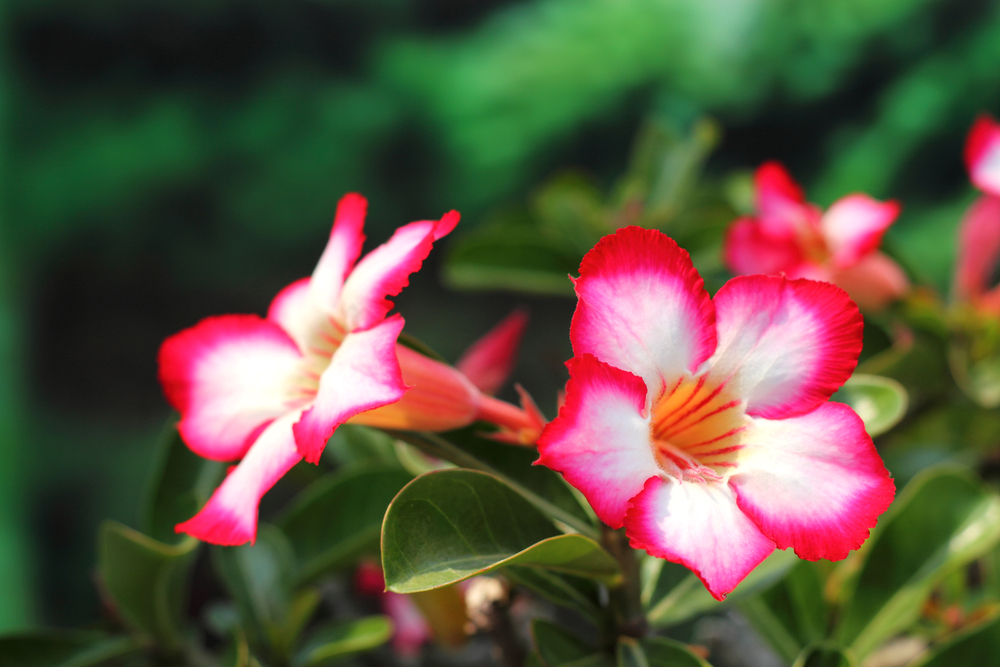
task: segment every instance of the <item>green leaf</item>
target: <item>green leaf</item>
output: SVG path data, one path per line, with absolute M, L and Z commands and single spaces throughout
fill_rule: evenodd
M 99 535 L 99 569 L 103 583 L 122 617 L 128 625 L 149 635 L 168 651 L 176 650 L 183 642 L 183 608 L 186 601 L 188 573 L 199 541 L 189 537 L 177 545 L 164 544 L 114 521 L 107 521 L 102 524 Z
M 146 489 L 142 526 L 145 532 L 154 539 L 167 544 L 178 544 L 187 537 L 174 531 L 175 525 L 192 517 L 207 500 L 223 475 L 226 464 L 207 460 L 196 455 L 184 444 L 177 430 L 176 420 L 172 419 L 164 429 L 159 446 L 159 460 Z
M 457 240 L 446 260 L 442 276 L 447 286 L 468 290 L 497 289 L 537 294 L 570 296 L 574 294 L 569 274 L 577 271 L 581 257 L 573 253 L 568 253 L 548 239 L 534 226 L 508 223 L 484 226 Z
M 968 341 L 959 341 L 952 344 L 948 351 L 949 364 L 956 382 L 965 393 L 984 408 L 995 408 L 1000 406 L 1000 351 L 978 359 L 972 352 Z
M 640 641 L 632 638 L 621 637 L 616 648 L 617 667 L 711 667 L 707 662 L 690 651 L 688 647 L 681 643 L 664 637 L 650 637 Z
M 652 625 L 664 627 L 683 622 L 722 604 L 711 596 L 697 577 L 682 566 L 664 561 L 659 561 L 645 573 L 646 583 L 644 595 L 644 601 L 648 609 L 647 618 Z M 799 560 L 793 552 L 776 550 L 746 577 L 728 597 L 727 601 L 734 601 L 771 585 L 782 578 Z
M 869 434 L 873 437 L 888 431 L 900 421 L 906 413 L 908 405 L 908 395 L 903 385 L 893 379 L 874 375 L 855 373 L 831 399 L 850 405 L 862 419 Z
M 966 627 L 955 633 L 942 642 L 933 646 L 906 667 L 946 667 L 990 665 L 995 664 L 1000 656 L 1000 607 L 996 607 L 978 623 Z
M 858 663 L 850 649 L 834 642 L 819 642 L 806 647 L 795 660 L 792 667 L 856 667 Z
M 869 540 L 860 573 L 853 588 L 853 595 L 843 597 L 848 602 L 836 637 L 849 646 L 861 660 L 886 639 L 910 626 L 919 616 L 921 606 L 937 582 L 953 571 L 988 551 L 1000 540 L 1000 497 L 985 488 L 967 472 L 951 466 L 942 466 L 925 471 L 913 479 L 882 518 Z
M 500 479 L 527 499 L 546 515 L 575 531 L 596 539 L 600 537 L 594 522 L 595 520 L 581 504 L 574 492 L 557 473 L 542 466 L 532 465 L 537 456 L 535 449 L 503 444 L 475 435 L 473 427 L 441 434 L 421 432 L 391 431 L 398 438 L 416 447 L 429 456 L 446 460 L 460 467 L 488 473 Z
M 311 634 L 302 647 L 296 654 L 292 662 L 292 667 L 316 667 L 337 661 L 346 657 L 373 649 L 383 644 L 391 638 L 394 628 L 390 618 L 380 615 L 375 615 L 348 622 L 337 622 L 326 625 Z
M 560 535 L 555 526 L 519 493 L 493 475 L 469 470 L 454 469 L 428 473 L 412 481 L 395 498 L 386 513 L 382 530 L 382 557 L 387 587 L 395 592 L 408 593 L 444 586 L 501 567 L 513 565 L 532 566 L 595 579 L 612 584 L 620 577 L 617 563 L 595 540 L 576 534 Z
M 406 471 L 398 468 L 376 467 L 372 468 L 349 469 L 325 477 L 306 488 L 298 497 L 280 520 L 279 524 L 292 545 L 298 560 L 299 568 L 296 580 L 300 582 L 312 581 L 325 573 L 353 565 L 359 555 L 366 553 L 377 554 L 382 520 L 389 504 L 396 495 L 412 478 Z
M 805 646 L 826 639 L 828 631 L 827 620 L 829 612 L 823 593 L 824 579 L 816 564 L 808 561 L 799 561 L 780 583 L 737 605 L 751 624 L 785 658 L 790 661 L 794 660 Z
M 293 602 L 292 579 L 295 568 L 294 556 L 288 540 L 276 526 L 261 524 L 258 529 L 256 544 L 233 547 L 213 547 L 212 554 L 215 567 L 235 603 L 252 647 L 269 651 L 277 663 L 283 661 L 303 624 L 302 611 Z
M 531 625 L 531 635 L 539 660 L 547 667 L 560 667 L 564 666 L 581 667 L 610 667 L 613 663 L 610 657 L 587 645 L 570 632 L 562 627 L 543 619 L 535 619 Z
M 133 639 L 125 636 L 111 637 L 98 633 L 43 630 L 0 636 L 0 667 L 95 667 L 113 664 L 122 659 L 140 652 L 142 647 Z
M 376 466 L 389 467 L 398 466 L 393 438 L 380 430 L 356 424 L 342 424 L 336 430 L 328 442 L 325 453 L 341 464 L 347 466 Z

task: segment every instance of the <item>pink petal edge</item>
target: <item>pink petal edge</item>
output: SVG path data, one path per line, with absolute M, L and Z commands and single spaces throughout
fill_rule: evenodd
M 972 183 L 985 193 L 1000 197 L 1000 125 L 987 114 L 983 114 L 978 117 L 969 133 L 964 152 L 965 161 Z
M 537 442 L 540 458 L 534 463 L 561 472 L 568 482 L 583 493 L 600 519 L 613 528 L 621 527 L 630 499 L 641 491 L 646 480 L 660 473 L 650 445 L 649 422 L 644 412 L 647 390 L 642 380 L 629 372 L 613 367 L 586 353 L 567 362 L 570 373 L 565 402 L 555 420 L 546 425 Z
M 299 453 L 310 463 L 317 463 L 328 440 L 338 426 L 359 413 L 392 403 L 400 399 L 406 391 L 396 353 L 396 341 L 404 325 L 403 317 L 397 314 L 364 331 L 348 334 L 335 353 L 330 364 L 321 376 L 319 390 L 312 404 L 292 428 Z
M 895 495 L 895 485 L 885 468 L 861 420 L 849 406 L 829 401 L 807 415 L 775 421 L 755 418 L 751 427 L 745 432 L 738 471 L 729 480 L 736 492 L 738 505 L 780 549 L 792 547 L 800 558 L 841 560 L 864 543 L 879 517 L 890 505 Z
M 640 376 L 654 395 L 662 390 L 664 381 L 695 369 L 711 356 L 716 347 L 715 311 L 703 282 L 686 252 L 662 232 L 630 226 L 604 237 L 583 258 L 575 288 L 579 300 L 571 322 L 570 335 L 575 355 L 592 354 L 602 361 Z
M 849 378 L 855 367 L 862 347 L 863 319 L 859 310 L 843 290 L 829 283 L 802 279 L 790 280 L 783 277 L 743 276 L 730 280 L 717 293 L 714 301 L 718 315 L 719 348 L 712 360 L 710 373 L 714 381 L 729 383 L 732 393 L 747 399 L 747 415 L 777 419 L 807 413 L 823 403 Z
M 196 454 L 209 459 L 225 461 L 238 459 L 247 451 L 262 426 L 288 411 L 288 401 L 294 392 L 294 380 L 302 357 L 295 343 L 277 324 L 254 315 L 224 315 L 204 319 L 196 325 L 171 336 L 161 346 L 158 357 L 160 382 L 169 403 L 182 414 L 178 427 L 184 441 Z
M 642 491 L 632 500 L 625 519 L 626 534 L 632 547 L 642 549 L 653 556 L 682 564 L 696 574 L 714 598 L 721 601 L 758 565 L 774 551 L 775 545 L 738 507 L 732 490 L 723 483 L 680 482 L 654 477 L 647 481 Z
M 484 394 L 495 394 L 505 383 L 513 370 L 520 342 L 528 321 L 527 311 L 518 309 L 511 313 L 470 347 L 462 356 L 456 364 L 456 368 L 461 372 Z
M 880 202 L 864 194 L 853 194 L 844 197 L 835 202 L 824 214 L 821 221 L 822 232 L 835 265 L 840 268 L 848 268 L 877 249 L 881 243 L 883 235 L 899 215 L 900 205 L 894 201 Z

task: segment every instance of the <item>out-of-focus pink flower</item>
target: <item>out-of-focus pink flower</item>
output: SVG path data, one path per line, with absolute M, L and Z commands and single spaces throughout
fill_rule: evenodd
M 349 194 L 340 201 L 330 239 L 312 276 L 289 285 L 276 296 L 265 319 L 254 315 L 228 315 L 209 318 L 165 341 L 159 355 L 160 379 L 169 402 L 182 414 L 179 429 L 189 448 L 205 458 L 224 461 L 242 459 L 197 515 L 176 529 L 212 543 L 233 545 L 255 540 L 259 498 L 301 458 L 316 463 L 336 426 L 349 420 L 388 428 L 444 430 L 462 427 L 477 419 L 492 421 L 511 431 L 540 428 L 523 410 L 483 394 L 459 371 L 396 343 L 404 322 L 400 315 L 385 317 L 394 305 L 387 297 L 398 294 L 429 253 L 434 242 L 450 232 L 458 222 L 458 213 L 450 212 L 438 221 L 413 222 L 398 229 L 390 240 L 358 261 L 364 239 L 362 232 L 367 203 L 360 195 Z
M 394 626 L 392 644 L 395 651 L 402 656 L 411 657 L 418 655 L 422 646 L 431 640 L 433 635 L 431 627 L 411 598 L 407 595 L 385 590 L 384 576 L 381 568 L 375 563 L 361 562 L 355 573 L 355 590 L 359 595 L 378 598 L 383 613 L 392 619 Z
M 687 253 L 659 231 L 628 227 L 602 239 L 584 258 L 574 287 L 579 299 L 570 330 L 573 351 L 564 407 L 539 438 L 540 463 L 558 471 L 587 497 L 599 518 L 615 529 L 624 526 L 633 546 L 693 569 L 716 599 L 722 599 L 775 548 L 790 548 L 802 558 L 839 560 L 861 545 L 894 496 L 894 486 L 858 416 L 846 405 L 827 401 L 854 370 L 862 344 L 862 316 L 844 292 L 830 283 L 763 275 L 733 278 L 711 300 Z
M 840 286 L 859 304 L 866 309 L 880 309 L 909 290 L 909 283 L 902 269 L 892 260 L 878 250 L 883 235 L 898 215 L 900 206 L 894 201 L 880 202 L 864 194 L 852 194 L 839 199 L 825 212 L 806 201 L 803 192 L 779 162 L 769 162 L 762 165 L 755 174 L 756 216 L 735 221 L 728 231 L 724 246 L 724 258 L 729 270 L 740 275 L 763 274 L 784 274 L 790 278 L 806 278 L 831 282 Z
M 984 194 L 970 206 L 959 228 L 959 244 L 954 283 L 956 301 L 970 304 L 978 311 L 994 316 L 1000 316 L 1000 287 L 992 284 L 1000 267 L 1000 125 L 986 115 L 977 119 L 967 139 L 965 157 L 971 180 Z

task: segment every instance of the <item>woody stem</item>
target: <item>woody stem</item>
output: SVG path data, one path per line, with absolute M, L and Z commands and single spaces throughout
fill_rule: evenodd
M 648 630 L 648 626 L 641 601 L 641 585 L 639 563 L 635 551 L 629 545 L 623 530 L 614 530 L 602 524 L 602 542 L 605 547 L 617 560 L 621 568 L 623 579 L 621 586 L 609 590 L 611 605 L 617 628 L 618 634 L 638 638 L 644 637 Z

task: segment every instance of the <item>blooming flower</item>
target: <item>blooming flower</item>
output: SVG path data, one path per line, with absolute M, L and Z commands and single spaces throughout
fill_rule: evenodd
M 201 457 L 224 461 L 242 459 L 196 516 L 177 526 L 177 530 L 217 544 L 233 545 L 255 540 L 258 504 L 263 494 L 301 458 L 316 463 L 336 426 L 349 420 L 390 428 L 445 430 L 464 426 L 479 418 L 496 422 L 512 433 L 538 433 L 540 425 L 518 408 L 483 394 L 459 371 L 396 343 L 405 322 L 399 314 L 385 317 L 394 304 L 385 297 L 398 294 L 429 253 L 434 242 L 450 232 L 458 222 L 458 214 L 452 211 L 439 220 L 414 222 L 397 229 L 392 238 L 357 262 L 364 238 L 362 231 L 367 201 L 352 193 L 340 201 L 330 239 L 312 276 L 289 285 L 275 297 L 265 319 L 252 314 L 211 317 L 165 341 L 159 355 L 160 379 L 168 400 L 182 415 L 178 427 L 186 444 Z
M 956 299 L 961 303 L 971 304 L 977 311 L 996 317 L 1000 316 L 1000 286 L 995 285 L 995 273 L 1000 265 L 1000 125 L 985 114 L 977 120 L 969 134 L 965 149 L 965 158 L 972 182 L 984 193 L 968 210 L 959 229 L 959 246 L 954 285 Z
M 574 354 L 564 407 L 538 440 L 539 462 L 558 471 L 585 495 L 600 519 L 615 529 L 624 526 L 632 545 L 656 556 L 684 564 L 699 576 L 713 596 L 720 600 L 775 548 L 793 548 L 802 559 L 841 559 L 861 545 L 894 496 L 894 486 L 859 418 L 848 406 L 827 400 L 852 373 L 862 346 L 862 316 L 844 292 L 830 283 L 773 276 L 734 277 L 711 300 L 687 253 L 659 231 L 628 227 L 604 238 L 584 257 L 574 286 L 579 299 L 570 330 Z
M 801 189 L 778 162 L 767 162 L 758 169 L 755 176 L 757 217 L 738 219 L 729 229 L 724 246 L 724 258 L 729 270 L 740 275 L 783 273 L 791 278 L 807 278 L 834 283 L 843 288 L 863 308 L 880 309 L 907 291 L 909 283 L 901 268 L 892 260 L 878 250 L 883 234 L 898 216 L 900 206 L 893 201 L 880 202 L 862 194 L 847 195 L 836 202 L 825 212 L 807 202 Z

